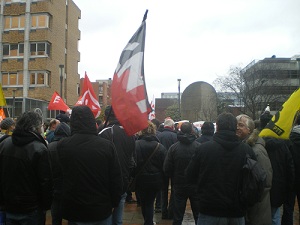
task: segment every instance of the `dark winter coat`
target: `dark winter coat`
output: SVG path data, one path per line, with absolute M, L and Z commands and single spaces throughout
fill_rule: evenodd
M 196 151 L 196 150 L 200 145 L 200 143 L 196 142 L 196 137 L 192 134 L 184 134 L 180 131 L 177 135 L 178 141 L 169 148 L 166 158 L 164 162 L 164 171 L 166 175 L 172 179 L 173 185 L 177 190 L 181 189 L 187 191 L 191 188 L 194 189 L 196 185 L 194 184 L 187 183 L 185 175 L 185 170 L 190 162 L 192 157 Z
M 195 140 L 200 143 L 206 143 L 204 142 L 211 141 L 213 139 L 213 135 L 206 135 L 204 134 L 202 135 L 198 138 Z
M 45 210 L 50 209 L 52 198 L 52 180 L 47 148 L 47 144 L 41 135 L 33 132 L 26 132 L 22 130 L 15 130 L 11 137 L 6 138 L 0 145 L 0 205 L 4 206 L 7 212 L 16 213 L 26 213 L 31 212 L 37 209 L 41 209 Z
M 258 136 L 258 131 L 255 129 L 246 141 L 252 148 L 256 156 L 257 160 L 261 165 L 267 174 L 266 184 L 263 195 L 261 201 L 257 203 L 252 207 L 247 209 L 246 220 L 246 225 L 268 225 L 272 224 L 270 193 L 272 182 L 273 172 L 271 163 L 267 152 L 265 148 L 265 143 L 262 138 Z
M 168 150 L 170 147 L 172 145 L 178 141 L 177 138 L 177 133 L 174 131 L 168 128 L 164 128 L 162 132 L 157 135 L 158 138 L 161 144 Z
M 136 180 L 136 186 L 137 190 L 159 190 L 162 188 L 163 180 L 163 165 L 165 158 L 166 154 L 166 150 L 163 145 L 159 144 L 159 147 L 150 160 L 137 177 Z M 140 136 L 136 143 L 137 166 L 135 170 L 135 175 L 137 175 L 141 169 L 141 168 L 146 162 L 149 157 L 153 152 L 159 142 L 155 135 L 151 136 Z
M 299 194 L 300 190 L 300 132 L 295 132 L 292 131 L 290 135 L 290 140 L 291 144 L 290 149 L 294 162 L 295 170 L 295 188 Z M 300 131 L 299 126 L 298 126 L 299 131 Z
M 60 163 L 62 167 L 63 176 L 62 195 L 62 212 L 63 218 L 71 221 L 82 222 L 100 221 L 110 216 L 112 212 L 112 208 L 118 206 L 122 192 L 122 185 L 121 170 L 116 151 L 112 142 L 100 137 L 97 135 L 96 124 L 94 117 L 91 111 L 84 108 L 80 108 L 74 112 L 76 108 L 73 108 L 70 124 L 71 128 L 71 137 L 64 138 L 58 142 L 57 149 Z
M 123 128 L 119 123 L 118 121 L 114 121 L 109 123 L 108 127 L 103 129 L 98 135 L 102 137 L 113 142 L 115 146 L 120 164 L 122 172 L 123 186 L 123 192 L 124 194 L 127 190 L 129 180 L 131 171 L 134 166 L 135 162 L 135 137 L 133 136 L 128 136 L 125 132 Z
M 265 147 L 268 153 L 271 163 L 273 171 L 273 175 L 272 186 L 270 193 L 271 202 L 271 206 L 276 208 L 281 206 L 285 201 L 289 192 L 293 190 L 294 180 L 295 173 L 293 160 L 286 141 L 274 138 L 268 137 L 264 139 L 266 143 Z
M 215 133 L 213 140 L 200 145 L 186 170 L 186 176 L 189 183 L 197 182 L 198 188 L 198 192 L 200 196 L 200 213 L 207 215 L 219 217 L 241 217 L 245 215 L 245 212 L 240 208 L 238 197 L 238 186 L 241 176 L 241 169 L 245 161 L 246 151 L 250 156 L 251 158 L 256 159 L 253 151 L 249 145 L 241 142 L 233 131 L 219 131 Z

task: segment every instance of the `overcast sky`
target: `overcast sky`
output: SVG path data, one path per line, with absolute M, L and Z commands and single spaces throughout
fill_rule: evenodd
M 79 28 L 81 32 L 81 39 L 79 43 L 79 50 L 81 54 L 81 60 L 79 64 L 80 77 L 84 77 L 85 70 L 91 81 L 112 78 L 122 51 L 129 40 L 141 24 L 145 10 L 149 9 L 147 21 L 145 52 L 145 77 L 148 96 L 150 101 L 153 97 L 160 98 L 161 92 L 178 92 L 178 84 L 177 79 L 181 78 L 181 92 L 193 82 L 204 81 L 213 85 L 213 82 L 218 75 L 226 75 L 231 65 L 240 65 L 245 66 L 253 60 L 272 56 L 281 57 L 291 57 L 295 55 L 300 55 L 300 0 L 214 0 L 210 1 L 194 0 L 73 0 L 81 11 L 81 18 L 79 22 Z

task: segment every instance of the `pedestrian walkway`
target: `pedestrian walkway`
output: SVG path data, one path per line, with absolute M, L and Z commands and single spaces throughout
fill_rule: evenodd
M 128 204 L 126 203 L 125 205 L 123 219 L 123 225 L 142 225 L 143 223 L 143 217 L 141 211 L 141 207 L 138 207 L 137 204 Z M 195 225 L 192 213 L 189 202 L 188 202 L 182 225 Z M 155 213 L 154 216 L 154 220 L 157 224 L 162 225 L 172 225 L 172 220 L 162 220 L 161 217 L 161 213 Z M 295 204 L 294 219 L 294 225 L 300 225 L 299 222 L 299 210 L 297 204 Z M 47 215 L 46 225 L 52 225 L 51 221 L 51 217 L 50 210 L 49 212 L 48 210 Z M 64 221 L 62 225 L 67 225 L 67 221 Z M 281 211 L 282 213 L 282 208 Z

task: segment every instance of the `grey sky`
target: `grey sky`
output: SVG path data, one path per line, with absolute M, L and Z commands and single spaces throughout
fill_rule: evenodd
M 300 53 L 300 0 L 254 0 L 250 1 L 244 0 L 216 0 L 212 1 L 194 0 L 96 0 L 73 0 L 81 10 L 82 15 L 80 21 L 81 39 L 79 43 L 79 50 L 81 54 L 81 61 L 79 65 L 79 73 L 83 78 L 85 70 L 91 80 L 112 78 L 123 49 L 141 23 L 146 9 L 148 10 L 145 51 L 145 73 L 146 83 L 149 100 L 160 97 L 160 92 L 178 92 L 177 78 L 181 78 L 181 91 L 190 84 L 197 81 L 204 81 L 211 84 L 217 75 L 225 75 L 232 65 L 240 65 L 245 66 L 255 59 L 261 59 L 275 55 L 279 57 L 290 57 Z

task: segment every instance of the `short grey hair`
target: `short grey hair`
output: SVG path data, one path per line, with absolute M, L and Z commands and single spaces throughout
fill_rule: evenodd
M 171 119 L 165 119 L 164 123 L 164 127 L 167 127 L 165 126 L 170 127 L 174 127 L 175 122 Z
M 246 120 L 246 125 L 250 131 L 252 133 L 255 127 L 255 124 L 252 118 L 245 114 L 240 114 L 242 115 L 238 115 L 236 118 L 238 122 L 239 121 L 243 118 L 247 119 Z

